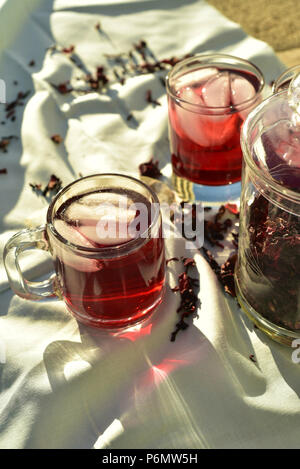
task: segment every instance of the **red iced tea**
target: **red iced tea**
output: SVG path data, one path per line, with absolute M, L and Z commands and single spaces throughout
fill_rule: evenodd
M 142 195 L 132 190 L 125 191 L 116 188 L 91 191 L 82 195 L 72 197 L 64 202 L 56 212 L 53 224 L 57 232 L 67 241 L 78 247 L 76 255 L 72 249 L 68 250 L 66 246 L 56 242 L 53 247 L 54 260 L 61 292 L 64 300 L 78 319 L 86 323 L 106 327 L 122 327 L 139 321 L 151 313 L 161 300 L 165 274 L 164 244 L 162 234 L 160 215 L 158 215 L 156 230 L 148 231 L 154 216 L 151 212 L 151 203 Z M 141 213 L 139 204 L 146 208 L 147 218 L 143 220 L 145 230 L 140 227 Z M 130 231 L 129 227 L 135 227 L 137 231 Z
M 194 69 L 190 72 L 181 75 L 171 84 L 169 79 L 168 103 L 169 107 L 169 129 L 173 171 L 178 176 L 198 184 L 210 186 L 216 186 L 234 183 L 241 180 L 242 155 L 240 144 L 240 129 L 247 115 L 260 100 L 260 91 L 262 87 L 262 77 L 247 70 L 220 68 L 213 65 L 203 68 Z

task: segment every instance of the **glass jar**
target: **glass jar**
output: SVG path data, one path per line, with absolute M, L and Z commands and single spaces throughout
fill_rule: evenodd
M 251 112 L 244 124 L 241 139 L 241 143 L 244 157 L 242 181 L 240 220 L 239 251 L 235 274 L 235 278 L 238 301 L 243 309 L 257 326 L 277 341 L 290 345 L 293 340 L 300 337 L 300 159 L 300 117 L 291 105 L 289 91 L 285 90 L 268 98 Z

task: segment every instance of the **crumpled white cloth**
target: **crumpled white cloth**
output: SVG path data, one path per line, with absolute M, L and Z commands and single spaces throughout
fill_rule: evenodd
M 23 300 L 10 292 L 2 264 L 0 272 L 0 387 L 0 448 L 282 448 L 299 447 L 300 394 L 299 369 L 291 359 L 292 350 L 274 343 L 251 325 L 232 299 L 223 293 L 212 271 L 201 255 L 195 256 L 200 277 L 200 306 L 197 317 L 187 330 L 179 333 L 174 344 L 169 339 L 177 319 L 178 296 L 171 290 L 181 269 L 179 262 L 168 265 L 167 292 L 163 303 L 152 319 L 141 328 L 121 333 L 114 337 L 98 330 L 80 326 L 67 312 L 63 302 L 52 300 L 36 302 Z M 76 79 L 79 71 L 66 57 L 45 50 L 54 43 L 66 46 L 75 45 L 75 52 L 90 70 L 106 62 L 104 55 L 127 51 L 142 38 L 159 59 L 193 53 L 220 51 L 250 59 L 261 68 L 268 83 L 284 69 L 269 46 L 246 35 L 243 31 L 201 0 L 87 0 L 7 0 L 0 3 L 0 77 L 7 83 L 7 101 L 15 99 L 17 92 L 30 90 L 31 94 L 24 107 L 18 108 L 16 121 L 0 126 L 1 136 L 18 135 L 11 143 L 7 154 L 0 154 L 0 167 L 7 167 L 8 175 L 0 175 L 0 250 L 14 232 L 26 226 L 35 226 L 43 222 L 47 203 L 31 191 L 29 183 L 47 183 L 51 174 L 56 174 L 66 184 L 82 175 L 109 171 L 138 173 L 138 165 L 154 155 L 166 175 L 170 168 L 167 132 L 166 92 L 158 78 L 151 74 L 133 77 L 123 85 L 115 83 L 108 94 L 91 94 L 77 97 L 59 95 L 50 84 Z M 185 255 L 183 240 L 167 241 L 167 257 Z M 38 254 L 32 255 L 23 262 L 33 276 L 43 267 Z M 149 88 L 162 105 L 154 107 L 145 101 L 145 91 Z M 49 137 L 59 133 L 65 140 L 56 146 Z M 134 114 L 137 126 L 125 119 L 130 111 Z M 101 22 L 101 33 L 94 28 L 97 22 Z M 251 354 L 255 355 L 257 364 L 248 359 Z

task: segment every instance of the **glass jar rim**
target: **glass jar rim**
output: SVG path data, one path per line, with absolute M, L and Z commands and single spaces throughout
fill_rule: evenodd
M 198 54 L 179 61 L 169 72 L 166 78 L 166 86 L 167 94 L 178 103 L 185 104 L 194 108 L 196 113 L 197 109 L 205 110 L 208 114 L 212 112 L 219 113 L 223 113 L 229 110 L 235 109 L 241 110 L 255 102 L 262 92 L 265 85 L 265 79 L 260 69 L 254 64 L 248 60 L 243 58 L 227 54 L 215 53 L 209 54 Z M 228 66 L 232 65 L 233 60 L 238 64 L 243 64 L 248 67 L 250 67 L 255 71 L 256 75 L 259 79 L 260 88 L 256 91 L 255 96 L 240 103 L 234 106 L 209 106 L 193 103 L 177 96 L 172 87 L 170 81 L 181 68 L 195 61 L 197 62 L 200 58 L 204 63 L 198 62 L 202 69 L 211 66 L 213 66 L 214 62 L 209 63 L 208 60 L 217 59 L 215 65 L 226 65 L 226 62 L 222 64 L 222 59 L 228 62 Z
M 249 139 L 248 137 L 253 130 L 258 121 L 257 116 L 265 109 L 269 102 L 287 93 L 287 89 L 270 96 L 264 100 L 250 112 L 243 124 L 240 137 L 242 151 L 244 160 L 250 169 L 258 178 L 262 179 L 267 186 L 271 188 L 274 192 L 282 197 L 286 200 L 293 203 L 300 204 L 300 193 L 288 188 L 274 180 L 269 174 L 267 175 L 263 172 L 259 166 L 255 164 L 252 155 Z
M 148 185 L 134 177 L 126 174 L 112 173 L 98 173 L 83 177 L 71 182 L 59 191 L 49 205 L 47 212 L 47 225 L 52 235 L 66 247 L 72 250 L 80 251 L 81 254 L 87 257 L 90 255 L 100 255 L 105 257 L 110 256 L 116 257 L 124 254 L 123 251 L 127 254 L 138 247 L 149 239 L 151 232 L 155 226 L 159 218 L 160 213 L 159 204 L 159 200 L 155 192 Z M 153 199 L 154 207 L 155 210 L 153 220 L 151 217 L 151 222 L 145 231 L 141 235 L 126 242 L 107 247 L 93 248 L 82 246 L 69 241 L 58 232 L 53 223 L 53 218 L 55 214 L 53 212 L 56 202 L 73 186 L 89 179 L 98 178 L 100 177 L 116 177 L 131 181 L 146 189 Z
M 285 83 L 293 78 L 294 72 L 300 72 L 300 63 L 299 65 L 295 65 L 284 70 L 278 77 L 274 82 L 272 88 L 272 93 L 278 93 L 278 88 L 280 88 Z M 288 76 L 291 75 L 290 77 Z

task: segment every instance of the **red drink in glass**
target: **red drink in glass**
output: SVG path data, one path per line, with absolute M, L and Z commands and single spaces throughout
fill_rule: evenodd
M 95 327 L 112 329 L 130 326 L 149 317 L 162 300 L 164 290 L 165 270 L 164 240 L 162 233 L 162 221 L 159 201 L 154 191 L 144 183 L 132 177 L 119 174 L 96 174 L 74 181 L 60 191 L 52 201 L 47 212 L 47 221 L 45 225 L 29 230 L 23 230 L 13 236 L 7 243 L 4 250 L 4 263 L 12 290 L 21 297 L 32 300 L 38 300 L 56 296 L 63 300 L 74 317 L 82 322 Z M 24 277 L 18 261 L 19 254 L 28 249 L 41 249 L 49 252 L 53 260 L 55 272 L 43 281 L 29 281 Z
M 215 54 L 210 56 L 197 56 L 178 63 L 171 72 L 167 80 L 169 115 L 169 132 L 173 172 L 178 176 L 194 183 L 206 186 L 220 186 L 237 182 L 241 179 L 242 154 L 240 146 L 240 129 L 249 112 L 260 102 L 264 82 L 260 71 L 253 65 L 246 61 L 228 56 Z
M 127 228 L 139 214 L 138 210 L 129 208 L 134 204 L 144 204 L 149 217 L 147 221 L 149 229 L 151 219 L 151 205 L 145 197 L 133 191 L 121 192 L 116 189 L 110 190 L 96 191 L 69 199 L 60 207 L 55 216 L 54 227 L 62 236 L 75 244 L 85 248 L 94 249 L 98 254 L 97 258 L 88 259 L 75 256 L 70 253 L 57 249 L 55 258 L 56 268 L 61 285 L 62 294 L 66 303 L 76 314 L 85 318 L 86 322 L 101 321 L 102 325 L 118 327 L 131 323 L 132 319 L 137 322 L 149 312 L 160 302 L 165 274 L 164 245 L 160 225 L 156 237 L 136 238 L 128 235 Z M 111 235 L 102 239 L 97 228 L 99 221 L 104 221 L 105 216 L 107 222 L 116 221 L 116 228 Z M 108 203 L 111 207 L 106 210 Z

